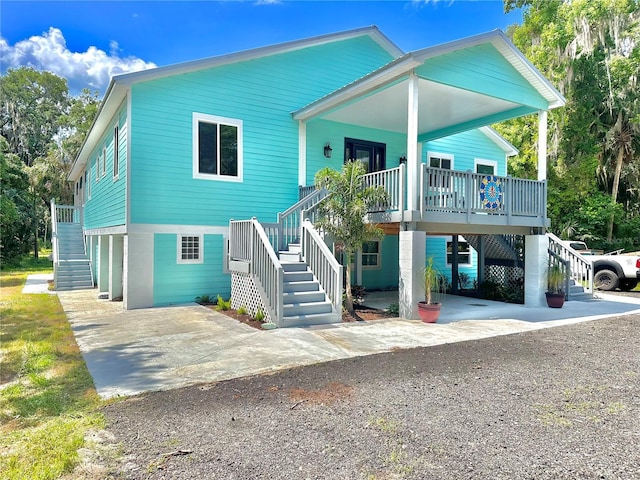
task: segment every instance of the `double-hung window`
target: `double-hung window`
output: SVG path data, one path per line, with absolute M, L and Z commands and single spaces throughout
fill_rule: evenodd
M 114 127 L 113 138 L 113 178 L 115 182 L 119 177 L 119 128 L 117 125 Z
M 368 241 L 363 243 L 362 248 L 362 259 L 361 263 L 363 268 L 380 268 L 380 241 Z
M 193 177 L 201 179 L 236 181 L 242 181 L 242 121 L 228 118 L 198 113 L 193 113 Z
M 449 170 L 453 170 L 453 155 L 431 152 L 427 153 L 428 166 L 434 168 Z M 436 188 L 445 188 L 449 186 L 450 179 L 449 175 L 434 173 L 429 174 L 429 187 Z
M 471 252 L 469 243 L 465 241 L 462 237 L 458 237 L 458 251 L 457 253 L 458 265 L 471 265 Z M 451 265 L 453 262 L 453 241 L 446 241 L 446 253 L 447 265 Z

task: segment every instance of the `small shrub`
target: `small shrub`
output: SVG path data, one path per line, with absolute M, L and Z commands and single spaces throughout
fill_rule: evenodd
M 214 298 L 212 296 L 205 294 L 206 295 L 201 295 L 196 297 L 195 301 L 200 304 L 214 304 L 215 302 Z
M 262 309 L 258 309 L 254 316 L 254 319 L 262 323 L 263 322 L 265 321 L 265 315 Z
M 399 304 L 397 303 L 393 303 L 388 306 L 387 311 L 390 314 L 394 316 L 399 316 Z
M 247 312 L 247 307 L 243 305 L 238 308 L 237 313 L 241 315 L 247 315 L 248 311 Z
M 220 295 L 217 296 L 217 301 L 216 310 L 221 311 L 226 311 L 230 309 L 231 307 L 231 299 L 230 299 L 226 301 Z

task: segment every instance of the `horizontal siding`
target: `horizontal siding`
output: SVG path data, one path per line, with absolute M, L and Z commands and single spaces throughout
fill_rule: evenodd
M 399 237 L 396 235 L 386 235 L 381 243 L 381 254 L 380 256 L 381 268 L 377 269 L 362 269 L 362 275 L 363 284 L 368 290 L 397 288 L 399 275 Z
M 274 221 L 277 211 L 282 211 L 297 200 L 298 170 L 298 123 L 291 118 L 291 112 L 392 60 L 389 54 L 367 36 L 272 56 L 142 83 L 132 87 L 131 204 L 131 223 L 226 225 L 230 218 L 246 218 L 255 216 L 264 221 Z M 243 120 L 243 179 L 242 183 L 192 178 L 192 112 Z
M 540 109 L 548 110 L 548 102 L 528 82 L 492 45 L 487 43 L 460 50 L 429 59 L 421 66 L 416 69 L 418 75 L 427 79 L 472 91 L 483 93 L 494 97 Z
M 398 166 L 400 156 L 407 154 L 406 135 L 397 133 L 322 120 L 309 121 L 307 128 L 307 168 L 306 185 L 313 184 L 315 173 L 326 166 L 337 170 L 341 169 L 344 162 L 345 137 L 382 143 L 386 144 L 386 168 L 394 168 Z M 331 159 L 324 158 L 324 145 L 329 141 L 333 150 Z
M 428 152 L 434 152 L 454 155 L 454 170 L 461 171 L 474 171 L 474 160 L 477 158 L 485 160 L 493 160 L 497 162 L 497 175 L 506 175 L 506 154 L 497 144 L 490 139 L 481 131 L 476 129 L 436 140 L 424 143 L 423 147 L 422 162 L 426 162 Z
M 230 276 L 223 273 L 223 235 L 204 235 L 204 262 L 200 264 L 177 264 L 177 234 L 154 234 L 154 306 L 194 302 L 197 296 L 206 294 L 214 297 L 219 294 L 225 298 L 229 298 L 231 289 L 230 284 Z
M 450 237 L 427 237 L 426 257 L 424 258 L 433 257 L 434 261 L 434 267 L 445 275 L 448 281 L 451 282 L 452 274 L 452 267 L 446 263 L 446 245 L 447 241 L 450 241 Z M 459 265 L 459 272 L 469 275 L 470 282 L 477 278 L 477 253 L 471 246 L 471 265 Z
M 90 172 L 91 194 L 85 205 L 85 228 L 90 229 L 124 225 L 126 217 L 125 199 L 126 195 L 127 148 L 128 128 L 125 103 L 120 108 L 115 116 L 109 123 L 109 127 L 105 132 L 95 148 L 91 153 L 87 164 Z M 119 128 L 119 147 L 118 152 L 119 160 L 118 179 L 114 180 L 113 173 L 114 145 L 113 130 L 117 124 Z M 106 166 L 105 175 L 102 177 L 98 159 L 102 157 L 103 147 L 106 147 Z

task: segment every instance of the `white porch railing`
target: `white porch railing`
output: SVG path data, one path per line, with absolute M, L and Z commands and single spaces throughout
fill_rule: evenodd
M 325 291 L 332 303 L 334 311 L 338 313 L 342 311 L 342 292 L 343 268 L 335 257 L 311 222 L 306 218 L 302 225 L 302 234 L 301 238 L 302 254 L 302 258 L 308 265 L 324 291 Z
M 430 211 L 453 213 L 466 213 L 468 218 L 473 214 L 481 213 L 505 216 L 509 218 L 515 216 L 537 217 L 542 219 L 546 218 L 546 182 L 508 177 L 488 175 L 429 167 L 425 164 L 421 164 L 421 214 Z
M 591 260 L 584 256 L 565 244 L 556 236 L 548 231 L 547 236 L 549 240 L 549 251 L 551 255 L 561 259 L 568 269 L 570 277 L 578 284 L 583 286 L 585 293 L 593 294 L 593 266 Z
M 304 211 L 308 212 L 315 208 L 320 201 L 328 195 L 327 191 L 323 189 L 318 190 L 314 187 L 309 194 L 283 212 L 278 214 L 277 225 L 277 239 L 276 243 L 271 242 L 277 250 L 282 250 L 286 248 L 288 244 L 293 243 L 298 241 L 300 237 Z
M 245 262 L 249 264 L 249 272 L 253 278 L 256 286 L 265 301 L 265 308 L 269 309 L 270 318 L 280 327 L 283 316 L 283 268 L 260 222 L 254 218 L 250 220 L 236 221 L 230 220 L 230 234 L 229 257 L 230 261 Z
M 405 172 L 406 168 L 404 164 L 399 165 L 401 166 L 391 169 L 369 173 L 364 175 L 365 186 L 368 187 L 382 186 L 387 194 L 388 200 L 386 204 L 375 206 L 370 213 L 385 211 L 403 211 L 405 202 Z

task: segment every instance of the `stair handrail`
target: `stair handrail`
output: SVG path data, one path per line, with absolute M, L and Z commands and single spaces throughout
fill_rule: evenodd
M 266 301 L 265 306 L 269 311 L 272 322 L 280 326 L 283 318 L 283 293 L 284 277 L 283 268 L 270 242 L 268 237 L 259 221 L 254 217 L 249 220 L 231 220 L 229 228 L 229 259 L 249 262 L 250 272 L 261 295 Z
M 57 290 L 57 273 L 59 261 L 59 249 L 57 231 L 57 215 L 55 199 L 51 199 L 50 206 L 51 206 L 52 238 L 52 255 L 54 271 L 54 289 Z
M 564 260 L 568 262 L 568 267 L 571 277 L 577 283 L 582 285 L 586 293 L 593 294 L 593 265 L 591 260 L 572 248 L 551 232 L 547 232 L 546 235 L 549 240 L 549 245 L 548 249 Z
M 308 210 L 327 196 L 329 192 L 325 189 L 316 189 L 310 194 L 300 200 L 283 212 L 279 213 L 277 217 L 278 229 L 278 243 L 275 247 L 280 250 L 284 250 L 289 243 L 293 243 L 300 238 L 303 219 L 302 214 L 303 210 Z
M 308 265 L 322 288 L 329 298 L 333 306 L 334 312 L 342 313 L 343 266 L 338 261 L 310 220 L 306 217 L 302 224 L 302 233 L 301 237 L 302 257 L 303 261 Z

